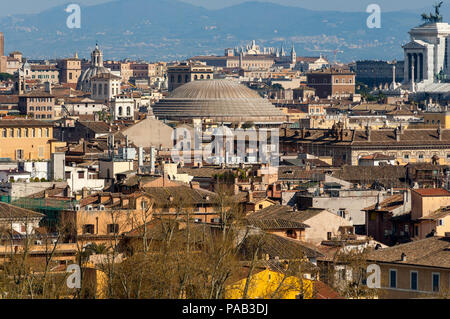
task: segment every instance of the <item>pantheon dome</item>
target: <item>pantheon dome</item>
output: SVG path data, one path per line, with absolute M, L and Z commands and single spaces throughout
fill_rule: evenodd
M 199 80 L 187 83 L 179 87 L 172 92 L 165 98 L 161 100 L 153 106 L 153 112 L 156 117 L 160 119 L 175 120 L 204 119 L 210 119 L 219 122 L 242 122 L 253 121 L 255 124 L 260 123 L 281 123 L 286 121 L 286 117 L 282 111 L 263 98 L 256 92 L 241 84 L 230 80 Z
M 96 47 L 91 54 L 91 66 L 82 73 L 79 79 L 78 85 L 78 89 L 86 92 L 90 92 L 91 88 L 91 79 L 96 76 L 102 74 L 107 74 L 111 73 L 110 70 L 103 65 L 103 52 L 99 48 L 97 44 Z

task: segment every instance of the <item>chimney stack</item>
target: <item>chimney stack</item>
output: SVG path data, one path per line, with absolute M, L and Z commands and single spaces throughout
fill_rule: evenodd
M 400 135 L 401 133 L 399 128 L 396 128 L 394 131 L 395 138 L 397 142 L 400 142 Z
M 369 142 L 371 141 L 371 128 L 369 124 L 368 124 L 366 128 L 366 134 L 368 143 Z
M 253 191 L 249 190 L 248 193 L 248 194 L 247 198 L 248 202 L 252 202 L 253 200 Z
M 407 261 L 407 257 L 405 253 L 402 253 L 401 256 L 401 260 L 402 262 L 406 262 Z

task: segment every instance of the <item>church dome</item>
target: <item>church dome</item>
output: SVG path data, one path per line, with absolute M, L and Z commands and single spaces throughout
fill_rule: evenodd
M 91 66 L 84 71 L 81 75 L 79 79 L 78 88 L 83 91 L 88 92 L 90 91 L 90 87 L 91 79 L 96 76 L 103 74 L 110 74 L 111 72 L 109 69 L 103 66 L 103 52 L 99 48 L 97 44 L 95 48 L 91 55 Z
M 220 122 L 241 122 L 252 121 L 256 123 L 261 122 L 269 122 L 280 123 L 286 121 L 286 116 L 278 109 L 267 100 L 262 98 L 256 91 L 252 90 L 245 86 L 236 82 L 228 80 L 200 80 L 187 83 L 179 87 L 171 93 L 165 98 L 156 103 L 153 108 L 154 115 L 160 119 L 178 120 L 199 118 L 204 119 L 211 119 Z

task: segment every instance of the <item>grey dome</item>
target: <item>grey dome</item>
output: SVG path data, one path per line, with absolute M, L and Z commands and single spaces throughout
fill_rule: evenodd
M 187 83 L 179 87 L 163 99 L 154 105 L 153 110 L 155 116 L 161 119 L 180 120 L 197 118 L 208 119 L 212 119 L 219 122 L 243 122 L 247 121 L 260 122 L 274 122 L 278 123 L 286 121 L 286 116 L 268 101 L 260 97 L 258 93 L 239 83 L 228 80 L 216 80 L 200 80 Z
M 80 89 L 84 91 L 90 91 L 90 83 L 92 78 L 98 75 L 103 74 L 107 74 L 111 73 L 109 69 L 105 67 L 101 66 L 96 66 L 98 67 L 91 66 L 83 72 L 79 80 L 79 89 Z

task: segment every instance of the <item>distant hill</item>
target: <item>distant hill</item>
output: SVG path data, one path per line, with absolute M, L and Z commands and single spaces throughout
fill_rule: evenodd
M 279 46 L 284 43 L 288 50 L 294 41 L 298 55 L 319 55 L 318 49 L 334 49 L 339 48 L 345 52 L 338 55 L 338 60 L 346 62 L 357 59 L 385 59 L 402 58 L 401 45 L 407 42 L 409 37 L 407 33 L 411 27 L 420 24 L 420 17 L 417 12 L 390 12 L 382 14 L 382 29 L 368 29 L 366 25 L 367 13 L 318 11 L 313 11 L 295 7 L 288 7 L 270 3 L 249 2 L 218 10 L 210 10 L 175 0 L 120 0 L 113 2 L 82 8 L 82 29 L 69 29 L 65 26 L 68 15 L 64 10 L 65 6 L 60 6 L 35 15 L 24 15 L 0 18 L 0 30 L 6 34 L 6 51 L 19 50 L 31 58 L 48 58 L 72 56 L 76 50 L 80 57 L 88 57 L 97 40 L 105 52 L 105 58 L 123 58 L 144 59 L 149 61 L 182 59 L 190 56 L 208 54 L 223 54 L 223 49 L 247 44 L 252 39 L 265 46 Z M 325 52 L 331 60 L 333 55 Z

